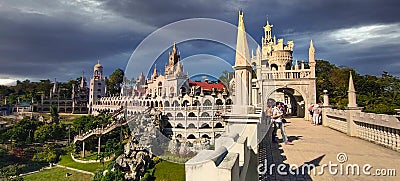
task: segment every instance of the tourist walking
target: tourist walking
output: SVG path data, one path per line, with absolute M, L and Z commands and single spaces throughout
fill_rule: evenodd
M 284 122 L 283 124 L 282 120 L 284 116 L 284 114 L 282 108 L 282 103 L 278 102 L 276 102 L 276 106 L 273 108 L 272 113 L 272 121 L 274 125 L 273 134 L 273 140 L 274 142 L 278 142 L 277 139 L 277 131 L 279 128 L 284 142 L 284 143 L 290 145 L 292 144 L 288 139 L 286 135 Z
M 313 124 L 316 125 L 318 125 L 319 124 L 319 120 L 321 112 L 322 111 L 320 106 L 318 105 L 320 104 L 315 104 L 313 108 L 313 118 L 312 116 L 313 120 Z

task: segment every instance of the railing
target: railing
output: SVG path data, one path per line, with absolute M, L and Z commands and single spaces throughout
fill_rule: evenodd
M 367 113 L 362 112 L 359 110 L 337 110 L 329 108 L 323 108 L 323 125 L 350 135 L 375 143 L 400 152 L 400 122 L 397 116 L 390 115 Z
M 106 134 L 114 129 L 125 125 L 132 121 L 137 119 L 138 117 L 138 115 L 136 115 L 134 116 L 128 120 L 123 122 L 119 122 L 115 121 L 108 125 L 104 128 L 97 128 L 89 131 L 85 133 L 81 134 L 75 136 L 73 142 L 76 143 L 77 141 L 81 141 L 86 139 L 94 135 L 101 135 Z
M 261 72 L 262 76 L 262 78 L 267 79 L 296 79 L 307 78 L 311 78 L 311 70 L 309 69 L 302 69 L 300 70 L 294 70 L 276 71 L 263 71 Z

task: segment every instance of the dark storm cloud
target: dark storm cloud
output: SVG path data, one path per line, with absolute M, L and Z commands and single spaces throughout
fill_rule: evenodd
M 100 57 L 108 75 L 117 67 L 124 68 L 130 54 L 143 38 L 158 28 L 175 21 L 189 18 L 206 17 L 220 19 L 236 25 L 237 19 L 237 9 L 244 8 L 246 30 L 252 35 L 255 40 L 260 41 L 267 16 L 274 27 L 274 33 L 279 37 L 285 37 L 285 41 L 290 39 L 295 41 L 295 59 L 307 59 L 309 39 L 313 39 L 317 50 L 317 58 L 328 59 L 339 65 L 344 65 L 355 68 L 363 73 L 379 74 L 383 70 L 399 75 L 399 65 L 397 61 L 400 43 L 399 32 L 388 32 L 394 26 L 386 26 L 400 23 L 398 18 L 400 14 L 398 10 L 400 1 L 396 0 L 331 0 L 327 1 L 307 0 L 298 0 L 282 1 L 278 0 L 256 1 L 244 1 L 200 0 L 196 1 L 178 0 L 174 1 L 156 0 L 139 1 L 125 0 L 88 0 L 84 1 L 64 0 L 53 0 L 21 1 L 5 0 L 0 3 L 0 63 L 5 66 L 0 66 L 0 76 L 7 77 L 44 79 L 56 77 L 70 78 L 80 76 L 82 70 L 91 73 L 92 66 Z M 189 46 L 185 46 L 180 50 L 184 53 L 195 52 L 203 53 L 199 50 L 224 58 L 231 59 L 233 57 L 225 54 L 230 50 L 222 50 L 219 46 L 215 48 L 205 47 L 200 43 Z M 352 31 L 358 27 L 367 27 L 373 25 L 386 25 L 381 29 L 372 29 L 374 36 L 359 42 L 360 36 L 355 34 L 370 34 L 365 31 Z M 376 60 L 382 59 L 384 64 L 376 68 Z M 379 30 L 391 36 L 379 36 Z M 341 33 L 335 37 L 333 33 Z M 388 46 L 385 41 L 391 41 Z

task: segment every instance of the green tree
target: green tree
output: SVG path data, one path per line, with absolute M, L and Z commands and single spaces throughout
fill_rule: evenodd
M 119 95 L 121 91 L 121 86 L 124 80 L 124 72 L 123 70 L 118 68 L 112 73 L 107 81 L 107 93 L 110 95 Z
M 234 72 L 230 72 L 226 70 L 224 70 L 218 80 L 222 82 L 227 88 L 231 88 L 229 87 L 230 85 L 229 86 L 230 81 L 234 78 Z

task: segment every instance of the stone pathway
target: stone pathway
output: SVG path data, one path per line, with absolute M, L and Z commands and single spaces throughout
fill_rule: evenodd
M 286 126 L 286 132 L 293 145 L 286 145 L 282 143 L 270 145 L 268 153 L 270 154 L 270 169 L 272 163 L 275 164 L 268 179 L 271 180 L 400 180 L 400 153 L 361 139 L 347 136 L 347 135 L 326 127 L 320 126 L 313 126 L 310 122 L 297 118 L 288 119 Z M 285 176 L 277 172 L 277 165 L 282 164 L 289 168 L 290 164 L 294 164 L 298 166 L 299 174 L 291 174 L 288 169 L 280 169 L 289 174 Z M 376 171 L 381 168 L 380 173 L 388 175 L 394 168 L 397 176 L 377 176 Z M 357 170 L 357 164 L 360 171 L 360 176 L 352 175 L 352 169 Z M 293 165 L 291 171 L 295 173 L 296 166 Z M 316 165 L 315 169 L 309 169 L 310 165 Z M 368 169 L 367 163 L 373 167 Z M 339 153 L 342 153 L 339 159 L 337 157 Z M 351 174 L 346 175 L 347 169 Z M 363 167 L 366 167 L 364 175 Z M 339 160 L 345 161 L 340 164 Z M 280 139 L 280 133 L 278 130 L 278 135 Z M 331 171 L 328 169 L 331 164 Z M 369 170 L 371 175 L 367 175 Z M 305 173 L 302 175 L 303 169 Z M 310 170 L 310 174 L 306 172 Z

